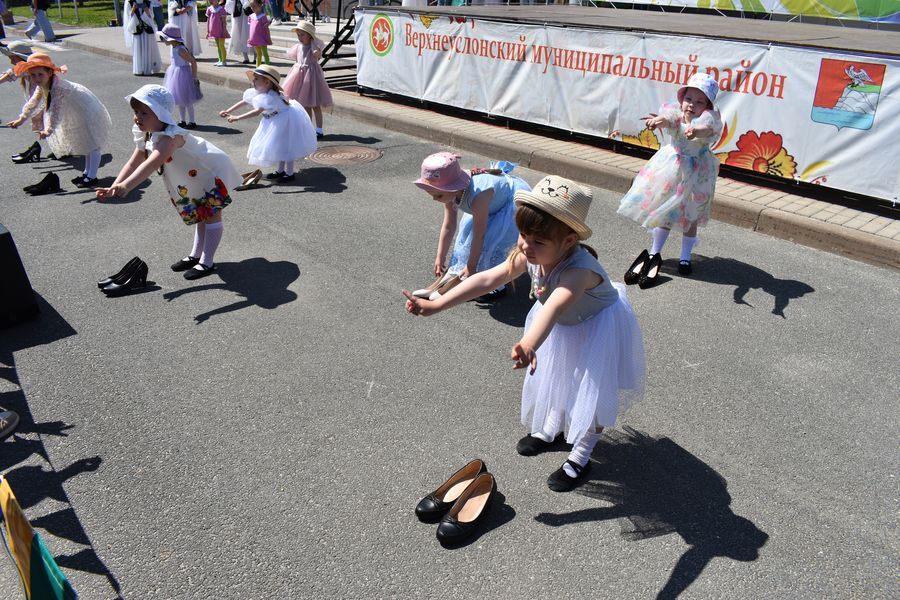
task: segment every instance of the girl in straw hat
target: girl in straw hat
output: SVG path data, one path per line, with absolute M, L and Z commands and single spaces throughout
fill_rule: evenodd
M 549 175 L 540 181 L 532 191 L 518 191 L 515 196 L 518 243 L 506 263 L 474 275 L 435 301 L 422 300 L 405 291 L 407 312 L 424 317 L 456 305 L 509 282 L 526 272 L 532 277 L 532 294 L 538 299 L 527 316 L 524 335 L 510 350 L 514 369 L 529 367 L 522 392 L 521 419 L 530 432 L 517 444 L 517 452 L 530 457 L 552 447 L 561 433 L 573 447 L 564 464 L 548 478 L 548 486 L 555 491 L 569 491 L 585 479 L 590 467 L 590 456 L 601 429 L 615 425 L 617 415 L 644 395 L 645 361 L 641 331 L 621 284 L 613 284 L 590 248 L 580 243 L 592 234 L 585 221 L 591 201 L 590 191 L 569 180 Z
M 296 101 L 307 110 L 310 118 L 315 120 L 316 134 L 319 138 L 324 137 L 322 108 L 332 106 L 333 102 L 332 95 L 325 79 L 324 72 L 319 62 L 325 44 L 316 35 L 315 25 L 306 21 L 302 21 L 292 29 L 296 34 L 300 42 L 287 51 L 287 57 L 295 62 L 285 79 L 284 90 L 287 97 Z
M 196 128 L 194 106 L 202 97 L 197 72 L 197 62 L 193 55 L 184 42 L 181 29 L 176 25 L 168 23 L 160 33 L 160 37 L 171 49 L 171 60 L 165 74 L 164 85 L 172 95 L 180 113 L 179 127 L 191 129 Z
M 101 156 L 101 149 L 106 143 L 111 121 L 106 108 L 92 92 L 82 85 L 65 80 L 62 75 L 68 68 L 56 66 L 48 55 L 35 53 L 30 55 L 26 61 L 15 64 L 15 73 L 19 78 L 27 74 L 36 88 L 18 118 L 7 124 L 11 127 L 16 128 L 27 119 L 43 112 L 43 128 L 39 133 L 40 139 L 46 139 L 51 150 L 56 156 L 85 155 L 85 166 L 82 174 L 72 180 L 77 187 L 94 187 Z
M 262 119 L 249 145 L 247 157 L 250 164 L 266 168 L 275 167 L 275 171 L 265 177 L 282 182 L 294 181 L 294 162 L 306 157 L 316 149 L 316 136 L 308 116 L 298 103 L 286 99 L 280 86 L 280 74 L 274 66 L 261 65 L 254 70 L 246 71 L 253 87 L 245 91 L 242 100 L 218 114 L 232 122 L 261 115 Z M 239 115 L 231 114 L 242 106 L 251 106 L 252 110 Z
M 175 106 L 174 98 L 165 87 L 157 85 L 145 85 L 126 98 L 134 113 L 133 134 L 135 149 L 111 186 L 97 190 L 96 195 L 101 199 L 124 196 L 156 172 L 161 174 L 171 201 L 186 225 L 195 225 L 193 246 L 189 254 L 172 265 L 172 271 L 183 272 L 186 279 L 196 279 L 211 274 L 215 269 L 214 256 L 223 235 L 222 211 L 231 201 L 229 190 L 240 184 L 241 178 L 228 156 L 214 145 L 177 126 L 173 113 Z
M 691 253 L 698 240 L 697 235 L 698 226 L 706 224 L 709 218 L 720 163 L 708 146 L 718 140 L 722 130 L 721 116 L 713 105 L 719 88 L 716 80 L 707 74 L 699 73 L 692 76 L 686 85 L 677 91 L 678 104 L 664 104 L 658 115 L 652 114 L 644 119 L 648 129 L 664 128 L 670 132 L 671 142 L 661 147 L 642 169 L 621 201 L 618 213 L 633 219 L 649 230 L 652 238 L 649 252 L 644 250 L 629 268 L 624 278 L 626 284 L 638 283 L 641 288 L 651 287 L 655 282 L 661 265 L 661 250 L 672 228 L 683 233 L 682 247 L 678 271 L 686 276 L 692 272 Z

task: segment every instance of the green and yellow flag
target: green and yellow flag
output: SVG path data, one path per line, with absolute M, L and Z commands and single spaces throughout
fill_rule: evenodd
M 4 542 L 19 571 L 26 593 L 28 600 L 77 600 L 78 595 L 58 566 L 37 532 L 35 532 L 18 503 L 6 479 L 0 476 L 0 504 L 5 525 L 2 529 Z

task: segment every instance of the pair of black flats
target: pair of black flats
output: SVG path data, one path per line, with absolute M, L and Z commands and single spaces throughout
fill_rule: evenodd
M 34 142 L 29 148 L 22 152 L 11 156 L 12 161 L 17 164 L 36 162 L 40 160 L 42 149 L 38 142 Z
M 655 285 L 657 282 L 662 262 L 661 255 L 658 253 L 650 255 L 645 248 L 639 255 L 628 269 L 623 278 L 624 282 L 628 285 L 638 284 L 641 289 L 646 289 Z
M 489 510 L 490 505 L 497 491 L 497 486 L 494 478 L 487 470 L 485 463 L 480 459 L 474 459 L 455 473 L 435 490 L 420 500 L 415 509 L 416 516 L 422 521 L 428 523 L 438 522 L 436 533 L 438 540 L 444 544 L 453 544 L 461 542 L 472 535 Z
M 138 257 L 133 257 L 118 273 L 109 276 L 98 282 L 98 286 L 104 294 L 110 297 L 122 296 L 147 285 L 147 278 L 149 270 L 148 265 Z

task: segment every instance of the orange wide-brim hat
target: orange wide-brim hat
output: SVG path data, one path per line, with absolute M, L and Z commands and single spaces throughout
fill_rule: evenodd
M 30 54 L 27 60 L 17 63 L 14 67 L 15 76 L 20 76 L 29 71 L 35 68 L 45 68 L 49 69 L 55 73 L 66 72 L 66 66 L 60 67 L 54 64 L 52 60 L 48 55 L 40 53 Z

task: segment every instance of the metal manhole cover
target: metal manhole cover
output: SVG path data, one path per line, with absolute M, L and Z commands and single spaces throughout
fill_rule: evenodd
M 320 149 L 308 156 L 308 160 L 324 165 L 333 165 L 335 166 L 361 164 L 371 162 L 380 159 L 383 155 L 383 151 L 377 149 L 354 145 L 337 145 L 319 148 Z

